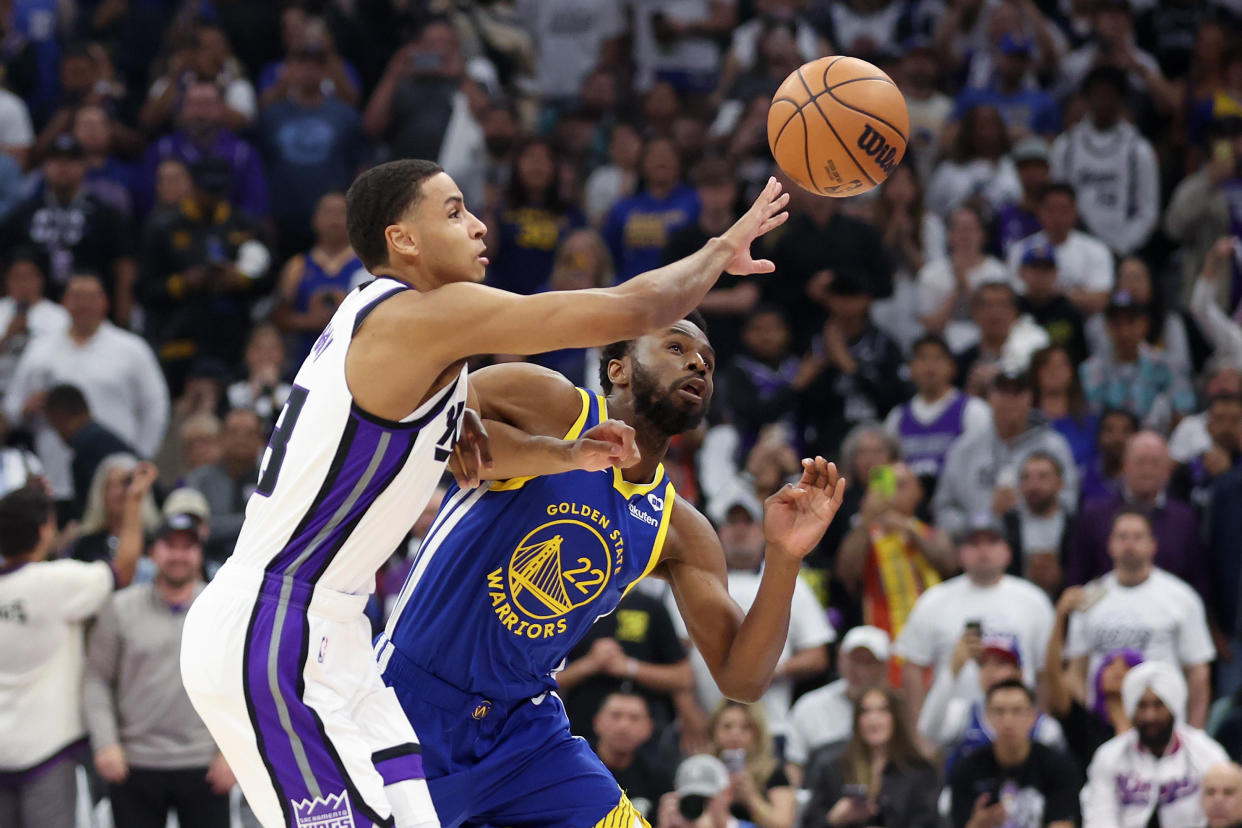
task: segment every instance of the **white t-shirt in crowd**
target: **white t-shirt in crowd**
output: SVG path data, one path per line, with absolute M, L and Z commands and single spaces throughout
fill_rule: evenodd
M 1155 567 L 1145 582 L 1133 587 L 1125 587 L 1118 583 L 1112 571 L 1096 581 L 1107 592 L 1084 613 L 1076 613 L 1071 616 L 1065 651 L 1067 659 L 1090 655 L 1088 666 L 1088 702 L 1094 702 L 1094 677 L 1104 655 L 1112 650 L 1125 647 L 1141 651 L 1147 661 L 1161 661 L 1186 667 L 1213 661 L 1216 652 L 1207 626 L 1203 601 L 1190 586 L 1172 574 Z
M 950 259 L 943 257 L 928 262 L 919 271 L 916 279 L 917 295 L 917 306 L 921 314 L 926 315 L 933 313 L 955 292 L 956 280 Z M 944 332 L 944 336 L 951 350 L 957 352 L 967 349 L 978 340 L 978 329 L 969 312 L 969 295 L 960 298 L 960 307 L 954 308 Z M 967 274 L 967 284 L 971 291 L 983 284 L 1001 282 L 1011 284 L 1017 289 L 1005 264 L 998 259 L 989 255 Z
M 0 349 L 0 388 L 7 388 L 15 372 L 22 353 L 35 341 L 45 336 L 64 333 L 70 327 L 70 318 L 67 311 L 59 304 L 43 299 L 29 307 L 27 314 L 27 325 L 29 332 L 25 337 L 16 337 Z M 0 298 L 0 335 L 7 331 L 12 323 L 17 311 L 16 303 L 11 297 Z
M 1093 236 L 1077 230 L 1071 230 L 1064 243 L 1054 246 L 1058 273 L 1057 286 L 1063 293 L 1080 288 L 1094 292 L 1111 292 L 1114 281 L 1114 269 L 1112 253 L 1105 244 Z M 1008 263 L 1011 272 L 1017 279 L 1023 255 L 1031 248 L 1050 244 L 1042 230 L 1011 245 L 1009 250 Z
M 805 765 L 810 754 L 821 747 L 846 742 L 853 734 L 853 703 L 847 696 L 848 682 L 844 679 L 839 679 L 827 685 L 804 694 L 794 704 L 790 713 L 788 737 L 785 746 L 785 759 L 794 764 Z
M 926 199 L 926 207 L 946 219 L 953 210 L 972 199 L 981 198 L 985 209 L 994 212 L 1022 198 L 1022 189 L 1015 165 L 1008 156 L 1003 156 L 996 162 L 985 159 L 975 159 L 964 162 L 945 160 L 936 167 L 928 184 Z
M 93 418 L 145 457 L 153 457 L 162 443 L 168 422 L 170 405 L 167 385 L 154 353 L 143 338 L 105 321 L 91 338 L 78 345 L 68 333 L 40 338 L 27 347 L 4 397 L 4 412 L 12 423 L 22 422 L 22 408 L 31 394 L 64 382 L 77 386 L 86 397 Z M 70 471 L 71 451 L 42 419 L 34 422 L 36 451 L 46 470 L 53 494 L 59 500 L 73 495 Z
M 0 87 L 0 147 L 26 148 L 33 144 L 35 138 L 29 112 L 23 100 L 11 91 Z
M 917 665 L 934 665 L 936 672 L 950 667 L 952 652 L 968 621 L 980 621 L 984 635 L 999 634 L 1012 636 L 1018 643 L 1024 679 L 1032 688 L 1042 666 L 1054 619 L 1054 611 L 1046 593 L 1028 581 L 1008 575 L 992 586 L 979 587 L 963 574 L 931 587 L 919 597 L 896 641 L 895 652 L 899 656 Z
M 624 6 L 614 0 L 519 0 L 518 11 L 521 19 L 534 36 L 538 52 L 536 75 L 540 92 L 551 99 L 576 96 L 586 76 L 600 61 L 602 47 L 605 42 L 622 34 L 625 30 Z
M 702 75 L 715 74 L 719 71 L 720 49 L 715 39 L 708 37 L 685 37 L 667 46 L 657 43 L 653 16 L 661 14 L 670 21 L 682 23 L 702 23 L 710 20 L 712 0 L 630 0 L 634 11 L 633 22 L 634 55 L 637 68 L 635 87 L 644 92 L 650 88 L 659 72 L 683 72 Z M 736 5 L 736 0 L 716 0 L 731 5 Z
M 813 647 L 824 646 L 836 640 L 836 632 L 828 622 L 826 614 L 808 585 L 800 579 L 796 582 L 791 604 L 789 630 L 778 664 L 783 663 L 797 653 Z M 763 698 L 771 732 L 777 736 L 785 736 L 788 732 L 787 720 L 792 702 L 793 680 L 786 678 L 773 679 Z M 688 653 L 695 678 L 696 697 L 702 709 L 710 713 L 723 698 L 706 663 L 696 648 L 690 647 Z M 731 570 L 727 573 L 729 592 L 744 612 L 748 612 L 756 597 L 761 579 L 761 574 Z M 672 616 L 679 635 L 684 640 L 689 638 L 680 612 L 673 612 Z
M 83 623 L 103 606 L 114 588 L 113 569 L 105 562 L 86 563 L 70 560 L 30 563 L 0 574 L 0 653 L 0 729 L 0 772 L 21 771 L 45 760 L 86 734 L 82 710 L 82 686 L 84 670 Z
M 1204 411 L 1184 417 L 1173 430 L 1169 440 L 1169 452 L 1172 459 L 1177 462 L 1188 462 L 1208 450 L 1213 443 L 1207 428 L 1207 416 Z

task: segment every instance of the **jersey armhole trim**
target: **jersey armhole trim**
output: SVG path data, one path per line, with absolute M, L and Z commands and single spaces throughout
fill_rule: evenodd
M 641 575 L 632 582 L 622 594 L 622 601 L 636 585 L 647 577 L 660 562 L 677 496 L 673 483 L 669 480 L 666 484 L 664 492 L 664 508 L 657 534 L 652 546 L 652 551 L 647 563 Z
M 356 401 L 351 398 L 351 413 L 368 422 L 386 429 L 398 431 L 415 431 L 421 429 L 437 416 L 443 409 L 445 404 L 453 398 L 453 393 L 462 378 L 460 374 L 427 402 L 433 403 L 426 412 L 412 420 L 404 421 L 394 421 L 383 418 L 369 412 L 358 405 Z
M 588 392 L 580 388 L 576 388 L 581 400 L 582 407 L 578 417 L 562 439 L 567 440 L 574 440 L 579 437 L 588 418 L 591 408 L 591 397 Z M 523 476 L 497 481 L 492 481 L 488 491 L 513 491 L 521 488 L 536 476 Z

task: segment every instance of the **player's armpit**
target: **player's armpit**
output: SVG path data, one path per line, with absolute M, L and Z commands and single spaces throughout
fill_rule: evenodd
M 470 375 L 471 396 L 477 398 L 477 409 L 486 420 L 497 420 L 509 424 L 530 434 L 563 438 L 577 420 L 582 410 L 582 396 L 569 380 L 555 371 L 528 363 L 504 363 L 484 368 Z

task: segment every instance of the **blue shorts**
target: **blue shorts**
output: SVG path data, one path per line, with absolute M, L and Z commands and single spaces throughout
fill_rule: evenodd
M 381 638 L 380 661 L 384 682 L 394 690 L 421 743 L 423 764 L 433 801 L 443 828 L 498 826 L 505 828 L 591 828 L 602 823 L 612 828 L 647 825 L 623 795 L 614 778 L 584 740 L 571 734 L 562 702 L 553 692 L 534 699 L 501 701 L 468 694 L 420 668 Z

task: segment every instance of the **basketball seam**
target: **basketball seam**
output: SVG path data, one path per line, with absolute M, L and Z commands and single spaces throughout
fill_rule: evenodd
M 801 118 L 803 124 L 804 134 L 803 145 L 804 143 L 804 158 L 809 179 L 812 186 L 819 193 L 820 189 L 815 181 L 812 167 L 809 155 L 809 145 L 810 141 L 809 128 L 802 108 L 800 107 L 796 110 L 796 114 Z
M 811 99 L 810 103 L 814 105 L 828 127 L 833 133 L 849 158 L 854 163 L 861 174 L 874 186 L 878 184 L 873 177 L 868 174 L 861 164 L 855 157 L 850 149 L 842 139 L 830 120 L 818 105 L 817 96 L 812 93 L 799 68 L 796 73 Z M 807 131 L 807 143 L 809 146 L 809 128 Z M 802 108 L 798 109 L 801 113 Z
M 908 143 L 907 137 L 896 127 L 887 120 L 869 111 L 863 110 L 845 102 L 838 97 L 833 92 L 831 87 L 824 91 L 831 96 L 838 104 L 848 109 L 864 115 L 881 123 L 888 127 L 902 139 L 903 143 Z
M 798 102 L 791 98 L 785 97 L 773 99 L 772 104 L 782 101 L 789 102 L 795 106 L 795 111 L 786 120 L 770 142 L 770 147 L 774 154 L 781 136 L 793 118 L 793 114 L 797 114 L 801 112 L 801 107 Z M 805 127 L 805 118 L 804 120 L 804 129 Z
M 874 80 L 887 82 L 893 85 L 891 79 L 887 77 L 877 76 L 865 76 L 867 77 L 852 78 L 829 86 L 825 84 L 825 91 L 829 91 L 838 87 L 856 82 Z

